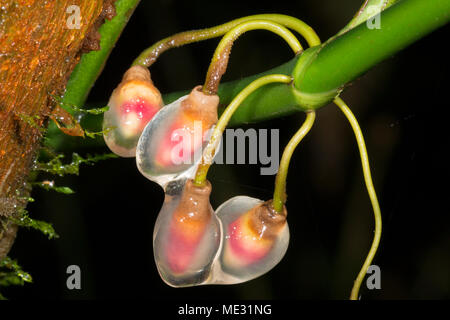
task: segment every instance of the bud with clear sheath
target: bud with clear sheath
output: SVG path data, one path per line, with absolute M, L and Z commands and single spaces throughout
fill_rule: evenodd
M 245 196 L 237 196 L 224 203 L 215 211 L 222 224 L 222 246 L 214 271 L 215 283 L 232 284 L 251 280 L 267 272 L 277 265 L 286 252 L 289 242 L 289 228 L 286 220 L 287 212 L 285 206 L 282 212 L 278 213 L 273 208 L 270 201 L 265 201 Z
M 153 247 L 155 260 L 161 277 L 169 286 L 180 287 L 206 284 L 210 278 L 210 270 L 219 248 L 221 237 L 220 224 L 209 202 L 211 187 L 209 183 L 202 187 L 195 186 L 192 181 L 178 180 L 170 183 L 166 189 L 165 201 L 157 219 L 154 230 Z
M 124 75 L 122 81 L 114 91 L 108 103 L 109 109 L 104 115 L 103 128 L 105 141 L 110 150 L 116 154 L 123 157 L 135 157 L 138 140 L 145 127 L 149 122 L 162 107 L 163 103 L 161 95 L 157 88 L 154 86 L 147 68 L 140 66 L 132 66 Z
M 216 95 L 208 95 L 202 92 L 199 85 L 188 94 L 165 106 L 145 128 L 139 140 L 136 155 L 138 169 L 147 178 L 158 183 L 164 188 L 169 181 L 180 179 L 188 179 L 193 177 L 197 166 L 202 156 L 202 151 L 207 145 L 211 128 L 217 123 L 217 110 L 220 98 Z

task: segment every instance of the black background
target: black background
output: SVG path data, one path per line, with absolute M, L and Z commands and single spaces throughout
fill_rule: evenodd
M 182 300 L 186 298 L 239 299 L 346 299 L 371 243 L 373 234 L 373 216 L 363 180 L 357 148 L 349 125 L 334 105 L 319 109 L 314 128 L 293 156 L 288 179 L 288 207 L 291 238 L 289 249 L 283 260 L 268 274 L 247 283 L 231 286 L 207 286 L 179 289 L 170 288 L 160 280 L 153 259 L 151 240 L 154 222 L 163 200 L 163 190 L 138 173 L 133 159 L 116 159 L 82 167 L 81 175 L 54 179 L 58 185 L 67 185 L 77 191 L 74 195 L 62 195 L 37 189 L 33 191 L 34 202 L 28 208 L 34 218 L 52 222 L 61 238 L 50 241 L 37 231 L 21 229 L 10 254 L 34 277 L 34 283 L 5 289 L 2 293 L 10 299 L 39 299 L 153 298 Z M 341 95 L 353 110 L 363 128 L 384 220 L 382 242 L 374 263 L 381 267 L 383 289 L 371 291 L 362 286 L 362 299 L 450 299 L 450 251 L 448 189 L 448 103 L 446 99 L 448 65 L 445 45 L 448 29 L 440 29 L 371 70 Z M 139 52 L 161 38 L 185 30 L 212 26 L 246 15 L 261 13 L 282 13 L 299 17 L 314 27 L 324 41 L 344 26 L 361 4 L 360 0 L 343 1 L 321 0 L 255 2 L 233 1 L 149 1 L 143 0 L 122 35 L 88 100 L 90 105 L 103 106 L 126 69 Z M 152 68 L 152 78 L 163 93 L 190 88 L 202 82 L 218 39 L 167 52 Z M 264 32 L 253 32 L 243 36 L 234 46 L 228 71 L 223 81 L 258 73 L 286 62 L 292 55 L 289 49 L 277 36 Z M 274 176 L 260 176 L 259 165 L 215 165 L 210 172 L 209 179 L 213 185 L 212 206 L 216 207 L 232 196 L 243 194 L 269 200 L 273 190 Z M 280 129 L 280 148 L 285 145 L 304 117 L 299 114 L 246 127 Z M 82 291 L 66 289 L 66 267 L 73 264 L 80 265 L 82 272 Z M 105 147 L 78 149 L 79 154 L 108 152 Z

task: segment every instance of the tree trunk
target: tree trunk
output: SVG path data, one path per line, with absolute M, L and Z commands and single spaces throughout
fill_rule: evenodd
M 98 34 L 96 30 L 106 17 L 110 18 L 114 8 L 111 1 L 95 0 L 64 0 L 52 1 L 30 0 L 0 0 L 0 260 L 7 254 L 15 238 L 17 227 L 9 219 L 26 206 L 26 197 L 30 191 L 27 187 L 27 178 L 41 145 L 42 132 L 55 105 L 50 95 L 61 95 L 71 72 L 79 60 L 81 53 L 98 48 Z M 80 15 L 79 25 L 77 22 L 77 8 L 72 5 L 78 6 Z

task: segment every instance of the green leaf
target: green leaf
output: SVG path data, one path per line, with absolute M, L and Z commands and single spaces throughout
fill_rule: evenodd
M 34 168 L 36 170 L 45 172 L 56 175 L 63 176 L 67 174 L 79 175 L 79 168 L 81 164 L 86 164 L 91 165 L 99 161 L 104 160 L 115 158 L 118 158 L 118 156 L 114 154 L 110 153 L 97 155 L 87 155 L 85 159 L 76 153 L 73 153 L 71 162 L 65 165 L 62 161 L 65 155 L 60 154 L 55 157 L 49 161 L 45 163 L 37 162 Z
M 54 185 L 54 181 L 44 181 L 40 182 L 33 182 L 32 185 L 41 187 L 42 188 L 48 191 L 52 190 L 59 193 L 67 194 L 71 194 L 75 193 L 71 188 L 67 187 L 58 187 Z
M 44 234 L 50 239 L 57 238 L 59 238 L 59 236 L 55 231 L 52 225 L 51 224 L 46 222 L 33 219 L 29 216 L 27 211 L 25 210 L 21 210 L 20 215 L 18 218 L 12 217 L 9 218 L 11 221 L 19 226 L 24 227 L 35 229 L 42 232 Z
M 12 259 L 8 257 L 6 257 L 0 261 L 0 286 L 21 285 L 25 282 L 32 283 L 32 278 L 30 274 L 22 270 L 22 268 L 18 265 L 17 261 Z M 3 272 L 4 268 L 10 271 L 8 272 Z
M 52 99 L 56 101 L 59 105 L 67 111 L 73 114 L 77 112 L 80 113 L 84 113 L 94 115 L 99 115 L 104 113 L 109 110 L 109 106 L 100 107 L 96 108 L 90 108 L 88 109 L 77 106 L 76 105 L 65 102 L 63 98 L 55 96 L 56 95 L 51 95 Z

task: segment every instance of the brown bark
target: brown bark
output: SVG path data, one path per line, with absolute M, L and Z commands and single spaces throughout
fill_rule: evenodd
M 17 228 L 6 219 L 14 214 L 27 203 L 22 199 L 28 192 L 26 186 L 27 178 L 40 146 L 42 135 L 41 127 L 45 126 L 54 106 L 49 95 L 60 95 L 63 91 L 69 75 L 79 60 L 80 52 L 95 47 L 96 33 L 101 16 L 103 0 L 64 0 L 52 1 L 30 0 L 0 0 L 0 221 L 0 260 L 6 255 L 14 240 Z M 66 12 L 69 5 L 78 5 L 81 13 L 80 29 L 68 29 L 67 21 L 71 14 Z M 109 5 L 112 1 L 106 1 Z

